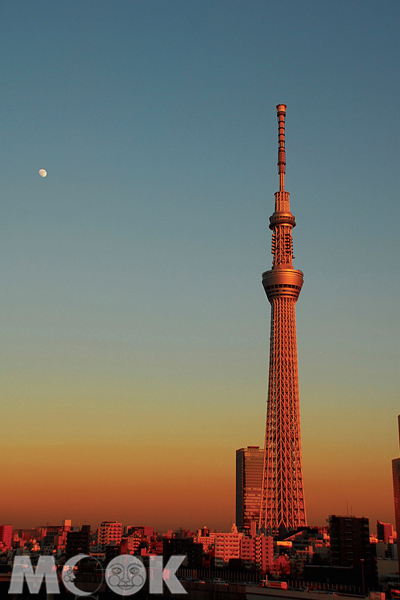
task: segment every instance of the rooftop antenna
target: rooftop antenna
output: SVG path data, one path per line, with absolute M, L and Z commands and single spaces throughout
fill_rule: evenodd
M 278 122 L 278 139 L 279 143 L 278 154 L 278 170 L 280 182 L 280 186 L 279 191 L 285 191 L 285 168 L 286 164 L 285 149 L 285 119 L 287 106 L 284 104 L 280 104 L 276 106 L 277 110 Z

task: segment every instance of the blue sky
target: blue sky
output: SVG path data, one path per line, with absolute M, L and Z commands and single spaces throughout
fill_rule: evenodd
M 399 2 L 240 1 L 7 1 L 0 4 L 2 141 L 1 149 L 0 264 L 2 287 L 0 314 L 5 443 L 14 444 L 16 430 L 27 444 L 58 437 L 60 421 L 67 408 L 79 421 L 92 423 L 92 433 L 79 429 L 78 437 L 111 440 L 130 435 L 127 423 L 134 421 L 138 430 L 151 431 L 158 440 L 184 432 L 189 441 L 200 421 L 205 434 L 202 443 L 226 452 L 219 468 L 233 470 L 235 448 L 264 441 L 270 309 L 261 285 L 261 273 L 271 267 L 269 219 L 278 185 L 276 103 L 287 103 L 287 187 L 298 226 L 294 231 L 295 266 L 304 271 L 305 283 L 297 307 L 297 321 L 305 483 L 313 490 L 314 456 L 321 452 L 327 466 L 339 461 L 350 470 L 374 456 L 376 470 L 385 475 L 368 483 L 385 491 L 374 510 L 355 502 L 358 513 L 369 509 L 374 518 L 393 519 L 389 460 L 397 455 L 396 416 L 399 411 L 398 223 L 399 219 Z M 336 505 L 314 508 L 315 520 L 346 509 L 342 497 Z M 140 421 L 135 414 L 138 405 L 150 407 Z M 95 411 L 108 413 L 108 419 L 92 422 Z M 40 167 L 49 171 L 46 179 L 38 177 Z M 66 426 L 66 441 L 72 434 L 72 424 Z

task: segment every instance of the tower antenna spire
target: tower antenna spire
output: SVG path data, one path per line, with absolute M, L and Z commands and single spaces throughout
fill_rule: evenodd
M 286 164 L 285 145 L 285 122 L 286 110 L 287 106 L 284 104 L 278 104 L 276 107 L 277 111 L 278 123 L 278 138 L 279 142 L 278 155 L 278 171 L 280 180 L 280 184 L 279 191 L 285 191 L 285 168 Z
M 275 210 L 271 217 L 269 226 L 272 231 L 272 246 L 273 262 L 272 269 L 263 273 L 262 282 L 271 306 L 270 358 L 266 430 L 259 528 L 275 534 L 283 529 L 288 531 L 306 525 L 306 513 L 303 486 L 301 454 L 300 423 L 295 306 L 303 284 L 303 272 L 294 268 L 292 263 L 293 255 L 292 230 L 296 224 L 294 217 L 290 211 L 289 192 L 285 191 L 285 125 L 286 105 L 278 104 L 277 109 L 279 132 L 278 169 L 280 181 L 280 189 L 275 194 Z

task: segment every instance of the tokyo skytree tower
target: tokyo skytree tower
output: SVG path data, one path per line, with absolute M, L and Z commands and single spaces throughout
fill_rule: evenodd
M 277 107 L 279 142 L 278 157 L 279 191 L 275 193 L 275 211 L 271 217 L 269 226 L 272 231 L 272 246 L 273 262 L 272 269 L 263 273 L 262 282 L 271 307 L 270 359 L 264 463 L 259 527 L 266 532 L 277 533 L 282 530 L 290 530 L 306 524 L 306 516 L 303 486 L 301 452 L 297 349 L 295 314 L 295 307 L 303 282 L 303 273 L 293 268 L 293 251 L 292 230 L 295 225 L 295 217 L 290 213 L 289 194 L 285 189 L 285 127 L 286 105 L 280 103 Z

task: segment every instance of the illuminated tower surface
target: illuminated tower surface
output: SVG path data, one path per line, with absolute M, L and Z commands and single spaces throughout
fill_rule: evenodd
M 303 283 L 303 273 L 293 268 L 293 253 L 292 230 L 295 225 L 295 217 L 290 213 L 289 194 L 285 189 L 285 127 L 286 105 L 282 104 L 277 106 L 279 141 L 278 157 L 279 191 L 275 193 L 275 211 L 271 217 L 269 226 L 272 231 L 272 244 L 273 264 L 272 269 L 263 273 L 262 282 L 271 307 L 270 360 L 264 464 L 259 527 L 273 533 L 284 530 L 290 530 L 306 524 L 306 514 L 303 487 L 301 451 L 298 376 L 295 306 Z
M 397 534 L 398 557 L 399 571 L 400 573 L 400 458 L 392 460 L 392 467 L 393 483 L 394 497 L 395 519 L 395 523 Z M 400 446 L 400 416 L 399 414 L 398 419 L 399 444 Z

